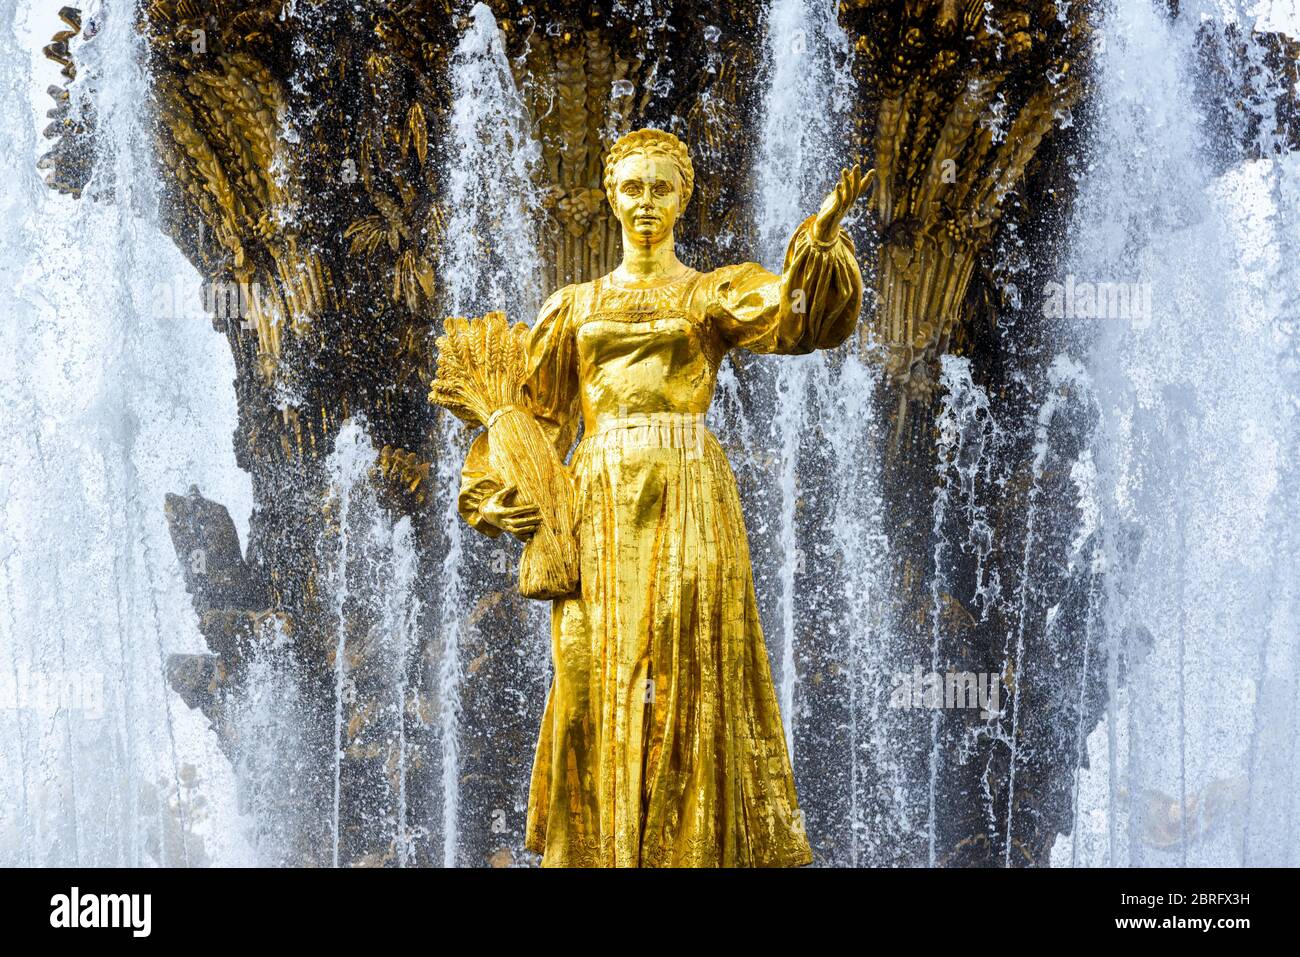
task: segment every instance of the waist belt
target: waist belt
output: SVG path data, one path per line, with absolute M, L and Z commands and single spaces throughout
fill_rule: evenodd
M 698 448 L 705 437 L 711 435 L 705 426 L 705 413 L 667 412 L 613 414 L 598 417 L 593 428 L 584 435 L 584 443 L 602 446 L 625 443 L 636 445 L 659 446 L 677 448 Z
M 617 415 L 599 416 L 591 435 L 600 434 L 611 431 L 649 426 L 692 429 L 704 426 L 705 413 L 673 412 L 648 412 L 646 413 L 628 413 Z

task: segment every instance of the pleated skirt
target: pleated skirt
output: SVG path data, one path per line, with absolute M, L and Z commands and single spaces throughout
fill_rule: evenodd
M 531 782 L 526 843 L 549 866 L 795 866 L 811 862 L 757 608 L 747 540 L 734 474 L 718 442 L 696 414 L 656 413 L 621 417 L 602 425 L 580 443 L 570 467 L 577 491 L 581 578 L 578 593 L 552 603 L 553 682 L 546 703 Z

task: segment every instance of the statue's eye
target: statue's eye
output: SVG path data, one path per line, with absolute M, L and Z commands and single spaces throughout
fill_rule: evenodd
M 623 186 L 623 192 L 630 194 L 635 194 L 640 191 L 638 182 L 632 181 L 626 181 Z
M 672 192 L 672 187 L 666 183 L 661 183 L 656 185 L 655 190 L 656 195 L 662 196 L 667 195 Z

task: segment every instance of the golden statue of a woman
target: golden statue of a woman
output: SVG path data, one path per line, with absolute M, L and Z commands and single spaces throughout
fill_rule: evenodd
M 672 229 L 693 190 L 694 173 L 685 145 L 669 133 L 645 128 L 620 138 L 606 160 L 604 185 L 622 227 L 623 260 L 615 271 L 592 282 L 567 286 L 549 297 L 528 337 L 521 401 L 564 459 L 582 421 L 586 429 L 568 467 L 572 482 L 580 583 L 573 593 L 554 599 L 552 617 L 554 676 L 544 713 L 531 783 L 526 842 L 550 866 L 793 866 L 812 862 L 805 834 L 761 628 L 737 486 L 724 452 L 704 424 L 720 362 L 730 348 L 796 355 L 841 344 L 855 330 L 863 285 L 852 242 L 839 223 L 867 184 L 858 167 L 844 171 L 836 188 L 791 239 L 780 276 L 750 262 L 701 273 L 677 260 Z M 541 523 L 541 512 L 493 472 L 483 435 L 471 447 L 463 472 L 458 509 L 471 526 L 491 536 L 505 530 L 527 541 Z

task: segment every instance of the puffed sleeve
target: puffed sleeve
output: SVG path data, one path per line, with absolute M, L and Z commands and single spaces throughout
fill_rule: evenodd
M 534 416 L 562 459 L 566 456 L 576 435 L 578 420 L 578 379 L 575 350 L 569 318 L 575 286 L 568 286 L 554 293 L 544 304 L 528 338 L 522 403 Z M 501 530 L 482 519 L 479 509 L 483 501 L 503 488 L 503 484 L 490 468 L 489 435 L 485 431 L 472 442 L 462 471 L 457 510 L 470 526 L 494 538 Z
M 781 275 L 775 275 L 754 262 L 725 267 L 708 275 L 706 312 L 725 344 L 758 353 L 801 354 L 838 347 L 850 336 L 856 325 L 862 303 L 863 283 L 852 240 L 843 229 L 827 244 L 812 237 L 813 215 L 796 230 L 788 246 Z
M 489 463 L 488 436 L 484 431 L 471 443 L 461 475 L 461 482 L 457 503 L 458 512 L 472 528 L 492 538 L 498 537 L 501 529 L 485 521 L 478 511 L 483 501 L 500 490 L 504 486 L 491 469 Z
M 524 402 L 547 436 L 554 444 L 562 461 L 566 458 L 576 436 L 579 419 L 579 381 L 575 338 L 570 320 L 576 286 L 569 285 L 552 294 L 544 304 L 528 338 L 526 371 L 522 390 Z

